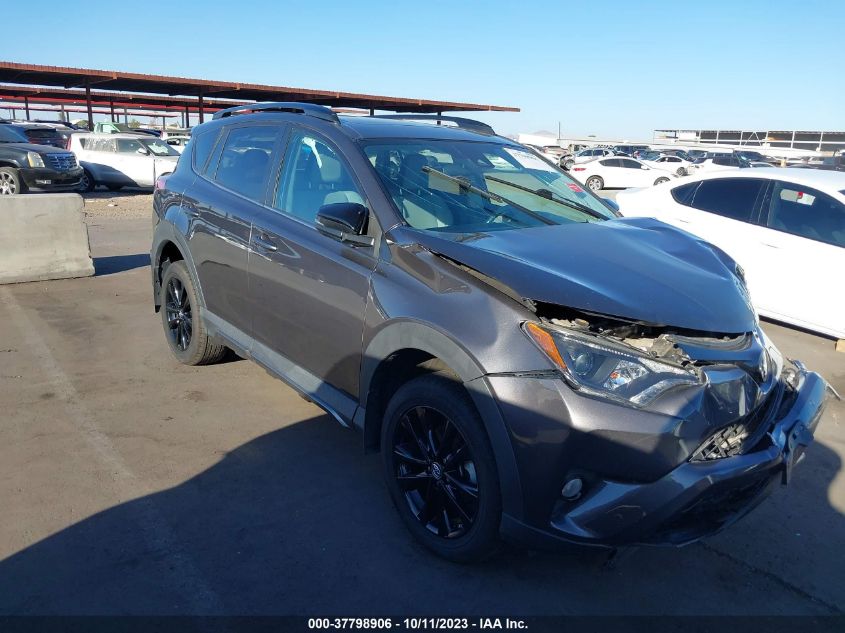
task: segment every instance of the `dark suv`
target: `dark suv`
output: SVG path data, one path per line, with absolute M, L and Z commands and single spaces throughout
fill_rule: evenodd
M 650 218 L 623 219 L 609 206 L 541 157 L 477 122 L 453 118 L 437 126 L 396 117 L 338 117 L 330 109 L 308 104 L 264 104 L 229 109 L 197 128 L 174 173 L 156 184 L 152 252 L 154 299 L 170 347 L 179 361 L 193 366 L 220 360 L 228 347 L 259 364 L 329 412 L 341 424 L 362 431 L 365 449 L 380 450 L 389 493 L 411 532 L 435 552 L 453 560 L 475 560 L 492 552 L 502 536 L 525 543 L 569 542 L 608 546 L 638 543 L 683 544 L 714 533 L 751 509 L 777 483 L 786 481 L 820 419 L 828 386 L 820 376 L 783 357 L 760 329 L 740 268 L 722 250 Z
M 14 126 L 0 125 L 0 195 L 18 194 L 28 191 L 56 192 L 73 191 L 78 188 L 83 171 L 72 152 L 47 145 L 32 144 Z

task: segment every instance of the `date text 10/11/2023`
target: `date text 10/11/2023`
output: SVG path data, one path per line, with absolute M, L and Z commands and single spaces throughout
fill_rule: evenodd
M 391 618 L 362 618 L 343 617 L 339 618 L 308 618 L 308 628 L 314 630 L 326 629 L 375 630 L 467 630 L 471 629 L 486 630 L 526 630 L 528 626 L 524 620 L 507 618 L 435 618 L 437 617 L 395 619 Z

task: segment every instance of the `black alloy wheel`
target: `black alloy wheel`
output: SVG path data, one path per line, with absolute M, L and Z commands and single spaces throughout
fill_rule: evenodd
M 204 322 L 194 281 L 184 262 L 180 260 L 172 263 L 165 263 L 160 288 L 159 300 L 162 323 L 170 349 L 178 361 L 187 365 L 204 365 L 219 362 L 226 354 L 227 348 L 210 337 Z
M 498 550 L 502 507 L 500 487 L 496 461 L 485 426 L 468 391 L 457 377 L 446 370 L 413 378 L 397 390 L 387 406 L 381 432 L 381 449 L 386 483 L 393 502 L 407 528 L 418 541 L 441 557 L 457 562 L 471 562 L 485 559 Z
M 394 432 L 392 449 L 395 457 L 395 477 L 411 512 L 428 531 L 442 538 L 451 539 L 461 537 L 471 529 L 479 509 L 479 492 L 476 469 L 472 454 L 465 438 L 444 413 L 428 406 L 416 406 L 404 412 Z
M 181 351 L 188 351 L 193 333 L 193 324 L 191 303 L 185 288 L 179 278 L 174 276 L 167 282 L 166 293 L 167 300 L 165 306 L 167 323 L 169 328 L 168 333 L 172 344 Z

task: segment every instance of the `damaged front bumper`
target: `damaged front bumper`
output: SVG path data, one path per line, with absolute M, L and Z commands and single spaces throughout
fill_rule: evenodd
M 766 427 L 766 432 L 750 451 L 735 456 L 705 461 L 686 460 L 652 482 L 622 481 L 618 478 L 587 477 L 583 495 L 569 500 L 558 498 L 553 501 L 550 520 L 540 522 L 504 516 L 502 534 L 522 542 L 563 541 L 614 547 L 640 544 L 663 545 L 683 545 L 716 533 L 745 515 L 766 497 L 773 487 L 789 482 L 793 467 L 802 458 L 822 415 L 829 386 L 821 376 L 795 362 L 796 372 L 790 392 Z

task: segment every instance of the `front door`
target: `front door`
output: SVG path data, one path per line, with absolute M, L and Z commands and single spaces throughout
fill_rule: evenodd
M 253 310 L 253 356 L 267 364 L 282 364 L 284 372 L 309 391 L 325 383 L 348 395 L 357 395 L 362 349 L 363 324 L 370 276 L 376 265 L 374 247 L 351 246 L 320 233 L 315 226 L 316 215 L 321 205 L 340 202 L 366 203 L 366 198 L 351 169 L 334 146 L 314 132 L 299 128 L 290 135 L 272 203 L 254 219 L 249 260 L 250 293 Z M 343 410 L 344 404 L 331 400 L 334 390 L 328 389 L 320 397 L 349 418 L 355 409 Z
M 756 242 L 757 260 L 767 271 L 762 281 L 761 308 L 767 315 L 831 334 L 845 332 L 845 294 L 836 290 L 836 283 L 831 283 L 845 267 L 845 205 L 823 192 L 802 185 L 776 180 L 772 184 L 764 204 L 762 221 L 766 225 L 759 228 Z

